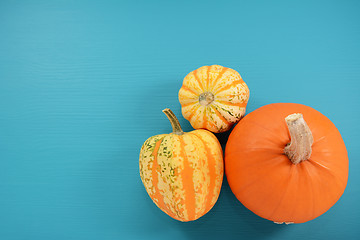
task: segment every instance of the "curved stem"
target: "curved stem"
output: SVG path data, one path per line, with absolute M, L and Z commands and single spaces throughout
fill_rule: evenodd
M 168 118 L 171 124 L 173 129 L 173 133 L 180 135 L 184 134 L 184 133 L 178 120 L 174 113 L 168 108 L 162 110 Z
M 298 113 L 295 113 L 290 115 L 285 118 L 290 134 L 291 138 L 291 142 L 285 147 L 284 152 L 287 156 L 292 162 L 293 164 L 297 164 L 310 158 L 312 150 L 311 147 L 313 143 L 313 137 L 310 129 L 306 123 L 304 119 L 302 114 Z

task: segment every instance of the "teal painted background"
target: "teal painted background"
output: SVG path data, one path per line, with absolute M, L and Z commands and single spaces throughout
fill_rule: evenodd
M 79 240 L 144 239 L 354 239 L 359 236 L 360 192 L 359 126 L 360 112 L 360 1 L 64 1 L 2 1 L 0 3 L 0 240 L 74 239 Z M 219 200 L 212 210 L 196 222 L 182 223 L 173 220 L 156 208 L 143 188 L 138 172 L 138 156 L 141 145 L 151 135 L 171 132 L 171 127 L 161 110 L 169 106 L 179 117 L 185 131 L 192 130 L 190 124 L 181 117 L 177 94 L 185 75 L 199 66 L 217 64 L 237 69 L 252 91 L 247 113 L 271 102 L 296 102 L 312 106 L 330 118 L 341 132 L 349 152 L 350 166 L 348 186 L 341 200 L 324 215 L 308 223 L 289 226 L 277 225 L 256 216 L 240 204 L 232 194 L 225 179 Z M 219 134 L 219 138 L 224 145 L 228 134 Z

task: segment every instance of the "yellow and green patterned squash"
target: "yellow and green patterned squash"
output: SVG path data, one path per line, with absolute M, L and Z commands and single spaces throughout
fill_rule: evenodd
M 184 79 L 183 84 L 179 92 L 179 100 L 182 107 L 182 113 L 185 118 L 190 121 L 191 125 L 196 129 L 206 129 L 215 133 L 224 132 L 230 129 L 232 125 L 240 120 L 245 114 L 246 107 L 249 97 L 249 91 L 248 87 L 241 77 L 239 73 L 233 69 L 217 65 L 204 66 L 189 73 Z
M 169 134 L 162 134 L 151 137 L 145 141 L 141 149 L 139 158 L 140 176 L 148 194 L 153 201 L 160 209 L 171 217 L 177 220 L 186 222 L 196 220 L 205 214 L 213 207 L 217 200 L 220 192 L 223 178 L 223 156 L 222 149 L 217 139 L 214 134 L 206 130 L 196 130 L 186 133 L 183 132 L 176 117 L 170 109 L 163 110 L 169 119 L 173 128 L 173 132 Z

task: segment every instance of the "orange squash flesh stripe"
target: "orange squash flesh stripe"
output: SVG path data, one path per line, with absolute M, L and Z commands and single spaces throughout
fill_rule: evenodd
M 217 100 L 217 102 L 223 104 L 223 105 L 234 106 L 242 107 L 246 107 L 247 103 L 247 102 L 236 103 L 232 102 L 224 101 Z
M 223 67 L 222 71 L 221 71 L 215 80 L 211 85 L 213 86 L 217 86 L 216 85 L 218 81 L 228 69 L 227 67 Z
M 194 95 L 198 95 L 198 93 L 192 90 L 190 87 L 183 85 L 182 88 L 183 90 L 188 91 L 194 94 Z
M 206 77 L 207 88 L 209 88 L 210 84 L 210 78 L 209 74 L 210 72 L 211 66 L 207 66 L 207 79 Z
M 195 102 L 190 102 L 182 105 L 182 107 L 185 107 L 198 103 L 194 101 Z
M 191 167 L 184 149 L 185 145 L 184 141 L 180 135 L 179 138 L 181 150 L 180 153 L 182 158 L 184 159 L 184 168 L 182 172 L 181 173 L 183 181 L 185 193 L 185 206 L 187 206 L 186 210 L 188 214 L 188 219 L 194 219 L 195 217 L 195 193 L 193 179 L 193 175 L 194 169 Z
M 226 124 L 228 124 L 228 122 L 217 109 L 215 106 L 211 106 L 217 116 Z
M 217 93 L 230 89 L 232 87 L 236 87 L 238 85 L 243 83 L 243 80 L 238 80 L 234 81 L 230 84 L 226 85 L 223 87 L 219 89 L 215 92 L 215 94 L 219 94 Z
M 192 111 L 189 117 L 187 117 L 191 120 L 195 115 L 195 114 L 200 106 L 199 105 L 195 105 L 192 107 Z
M 196 69 L 193 73 L 193 74 L 201 89 L 204 90 L 204 87 L 202 83 L 197 75 L 197 71 Z

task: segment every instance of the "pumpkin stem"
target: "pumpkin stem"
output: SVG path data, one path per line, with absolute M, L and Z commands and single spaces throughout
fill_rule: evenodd
M 284 152 L 290 160 L 291 160 L 293 164 L 297 164 L 310 158 L 312 150 L 311 147 L 313 143 L 313 137 L 310 129 L 304 119 L 302 114 L 299 113 L 295 113 L 290 115 L 285 118 L 290 134 L 291 138 L 291 142 L 285 147 Z
M 199 97 L 199 103 L 204 106 L 206 106 L 210 104 L 214 101 L 214 95 L 210 92 L 206 92 L 202 93 Z
M 173 129 L 173 133 L 180 135 L 184 134 L 184 133 L 178 120 L 175 114 L 168 108 L 162 110 L 168 118 L 171 124 Z

